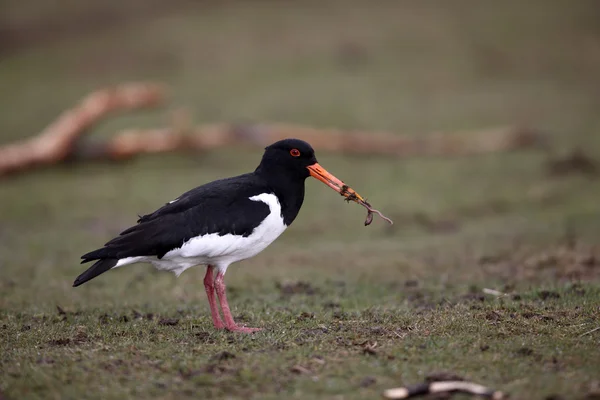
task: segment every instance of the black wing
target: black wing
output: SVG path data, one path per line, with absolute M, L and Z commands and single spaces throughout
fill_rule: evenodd
M 215 181 L 186 192 L 177 199 L 154 212 L 140 217 L 137 224 L 125 230 L 117 237 L 106 243 L 104 247 L 86 254 L 82 256 L 82 263 L 98 259 L 118 259 L 139 256 L 156 256 L 160 259 L 171 250 L 181 247 L 183 243 L 194 237 L 214 233 L 221 235 L 230 234 L 248 236 L 266 218 L 270 211 L 268 205 L 262 202 L 249 200 L 249 197 L 270 191 L 267 186 L 251 173 L 236 177 Z

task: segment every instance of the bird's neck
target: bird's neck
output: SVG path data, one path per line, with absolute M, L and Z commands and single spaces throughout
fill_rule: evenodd
M 303 203 L 305 190 L 305 178 L 301 177 L 290 177 L 286 172 L 275 169 L 270 169 L 268 173 L 259 166 L 255 172 L 259 176 L 264 180 L 278 198 L 281 205 L 282 215 L 285 224 L 289 227 L 298 214 Z

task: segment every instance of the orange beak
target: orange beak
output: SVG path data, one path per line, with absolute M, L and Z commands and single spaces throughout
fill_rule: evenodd
M 317 163 L 309 166 L 306 168 L 310 171 L 310 175 L 324 183 L 331 188 L 339 193 L 346 198 L 347 201 L 354 201 L 360 204 L 366 203 L 362 196 L 357 193 L 351 188 L 326 170 Z

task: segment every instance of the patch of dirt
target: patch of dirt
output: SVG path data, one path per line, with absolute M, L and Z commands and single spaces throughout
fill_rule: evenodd
M 476 292 L 469 292 L 465 294 L 458 297 L 452 301 L 450 301 L 450 303 L 455 304 L 461 303 L 478 302 L 483 302 L 485 301 L 485 297 L 482 293 Z
M 598 163 L 588 155 L 581 149 L 575 149 L 569 154 L 563 157 L 551 159 L 546 163 L 546 168 L 548 175 L 556 177 L 561 176 L 565 176 L 577 174 L 584 175 L 589 177 L 598 175 Z
M 339 303 L 331 301 L 328 301 L 323 304 L 323 308 L 326 309 L 337 309 L 341 308 L 341 305 Z
M 407 288 L 415 288 L 419 286 L 419 281 L 415 280 L 406 280 L 404 283 L 404 287 Z
M 501 313 L 493 310 L 488 312 L 487 312 L 485 316 L 485 319 L 492 322 L 498 322 L 503 320 L 504 318 Z
M 407 295 L 407 300 L 409 304 L 415 308 L 419 312 L 423 312 L 434 308 L 439 304 L 435 302 L 434 303 L 432 294 L 424 290 L 411 290 Z
M 203 372 L 216 375 L 234 374 L 240 369 L 234 365 L 240 362 L 237 358 L 235 354 L 226 351 L 222 351 L 212 356 L 208 365 L 203 368 Z
M 314 313 L 304 312 L 303 312 L 297 316 L 296 319 L 298 321 L 304 321 L 312 319 L 316 318 L 315 317 Z
M 312 286 L 309 282 L 301 281 L 294 281 L 292 282 L 277 282 L 276 287 L 282 295 L 287 296 L 295 295 L 299 294 L 314 295 L 318 293 L 318 290 Z
M 61 306 L 57 305 L 56 307 L 59 316 L 62 316 L 61 321 L 65 321 L 70 316 L 77 316 L 81 314 L 83 312 L 79 311 L 71 311 L 63 309 Z
M 560 298 L 560 294 L 554 291 L 544 290 L 543 290 L 538 293 L 538 297 L 543 300 L 552 299 L 556 299 Z
M 211 337 L 211 334 L 207 332 L 199 332 L 194 334 L 197 340 L 203 343 L 210 344 L 214 343 L 214 341 Z
M 301 331 L 299 335 L 294 339 L 295 345 L 302 345 L 313 340 L 312 338 L 325 334 L 329 331 L 325 326 L 320 328 L 312 329 L 306 329 Z
M 74 335 L 72 339 L 73 341 L 74 342 L 79 344 L 87 341 L 88 340 L 88 336 L 87 329 L 85 326 L 78 326 Z
M 223 352 L 220 352 L 211 357 L 211 361 L 221 361 L 228 360 L 236 358 L 236 355 L 230 352 L 226 351 L 221 351 Z
M 335 311 L 334 313 L 333 311 L 332 317 L 337 320 L 346 320 L 350 318 L 350 314 L 346 312 L 342 311 Z
M 47 344 L 54 346 L 68 346 L 82 344 L 88 340 L 87 328 L 84 326 L 78 326 L 72 337 L 66 337 L 49 340 Z
M 179 321 L 179 319 L 173 318 L 164 318 L 159 320 L 158 324 L 164 326 L 174 326 L 178 325 Z
M 108 324 L 112 319 L 112 317 L 108 314 L 106 313 L 99 315 L 98 319 L 101 324 Z
M 54 339 L 49 341 L 48 344 L 55 346 L 67 346 L 71 344 L 71 339 L 67 338 L 60 338 L 58 339 Z
M 366 376 L 368 377 L 365 377 L 360 381 L 359 386 L 364 388 L 369 387 L 373 385 L 377 382 L 376 378 L 371 376 Z
M 555 280 L 572 281 L 585 281 L 600 278 L 600 246 L 568 241 L 564 241 L 546 248 L 537 248 L 517 247 L 502 253 L 489 256 L 480 257 L 478 261 L 479 266 L 491 275 L 498 276 L 511 281 L 540 280 L 551 278 Z M 547 298 L 554 297 L 552 293 L 542 294 Z M 582 290 L 576 288 L 572 290 Z
M 531 348 L 525 347 L 520 347 L 516 352 L 517 355 L 522 356 L 531 356 L 535 353 L 534 352 Z

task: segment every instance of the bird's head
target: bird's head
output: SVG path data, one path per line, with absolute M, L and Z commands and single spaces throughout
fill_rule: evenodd
M 265 148 L 265 152 L 261 163 L 261 167 L 267 170 L 275 169 L 279 172 L 285 171 L 285 174 L 291 179 L 305 179 L 311 176 L 324 183 L 331 188 L 339 193 L 347 199 L 358 203 L 366 201 L 362 197 L 351 188 L 336 177 L 320 166 L 316 158 L 314 150 L 310 144 L 304 141 L 297 139 L 285 139 L 280 141 L 276 142 Z

